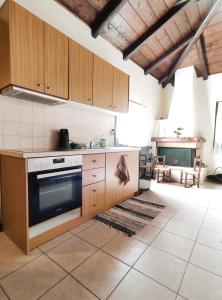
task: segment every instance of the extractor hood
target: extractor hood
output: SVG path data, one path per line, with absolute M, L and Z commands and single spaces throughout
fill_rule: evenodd
M 53 96 L 33 91 L 23 88 L 12 85 L 9 86 L 1 90 L 1 94 L 7 96 L 13 97 L 25 100 L 27 100 L 40 103 L 51 105 L 57 105 L 66 104 L 68 100 L 67 100 Z

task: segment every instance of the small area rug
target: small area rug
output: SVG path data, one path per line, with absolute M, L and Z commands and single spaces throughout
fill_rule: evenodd
M 134 197 L 123 202 L 100 214 L 96 215 L 95 219 L 111 227 L 120 231 L 129 236 L 135 235 L 137 233 L 147 225 L 147 221 L 151 221 L 160 214 L 165 207 L 165 205 L 156 203 L 149 202 L 138 198 Z

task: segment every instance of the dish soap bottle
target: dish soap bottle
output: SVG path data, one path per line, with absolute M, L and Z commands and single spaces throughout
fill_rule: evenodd
M 106 139 L 103 135 L 100 139 L 100 148 L 105 148 L 106 146 Z

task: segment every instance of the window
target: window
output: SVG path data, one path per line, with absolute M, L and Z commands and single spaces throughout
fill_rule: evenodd
M 215 152 L 222 152 L 222 101 L 218 101 L 216 104 L 216 110 L 215 123 L 214 140 L 214 148 Z
M 129 110 L 128 114 L 123 114 L 118 116 L 117 119 L 117 135 L 119 143 L 122 144 L 132 146 L 143 146 L 147 145 L 148 139 L 147 132 L 146 128 L 148 127 L 147 123 L 147 119 L 146 108 L 141 104 L 131 101 L 129 103 Z

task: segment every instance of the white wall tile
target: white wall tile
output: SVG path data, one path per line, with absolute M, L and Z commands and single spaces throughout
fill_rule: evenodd
M 15 122 L 4 122 L 4 136 L 19 136 L 19 123 Z
M 19 133 L 20 137 L 32 137 L 33 135 L 33 125 L 28 123 L 19 123 Z

